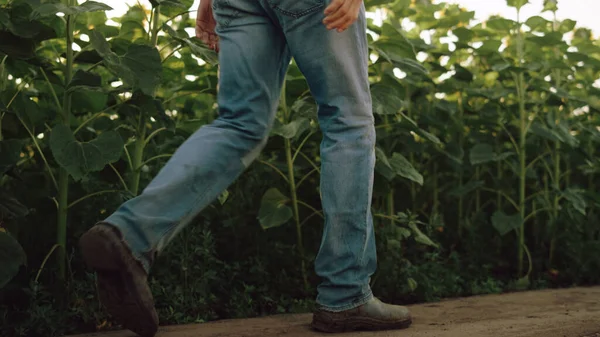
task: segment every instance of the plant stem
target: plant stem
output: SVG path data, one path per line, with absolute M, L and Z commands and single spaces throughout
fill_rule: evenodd
M 520 120 L 519 124 L 520 128 L 519 147 L 519 162 L 520 166 L 519 175 L 519 209 L 521 222 L 518 233 L 518 271 L 519 277 L 522 277 L 523 269 L 523 260 L 525 241 L 525 205 L 526 195 L 525 191 L 526 187 L 526 149 L 527 125 L 527 114 L 525 108 L 525 93 L 524 76 L 522 72 L 518 74 L 516 83 L 518 99 L 519 112 Z M 518 61 L 520 66 L 523 61 L 523 40 L 521 23 L 520 18 L 520 9 L 517 12 L 517 21 L 519 24 L 517 40 Z
M 109 193 L 117 193 L 121 191 L 119 190 L 102 190 L 104 191 L 100 191 L 89 194 L 82 197 L 76 200 L 69 204 L 67 208 L 70 208 L 83 201 L 87 199 L 95 196 L 104 194 Z
M 498 186 L 498 190 L 496 193 L 496 207 L 498 211 L 502 210 L 503 206 L 502 200 L 503 201 L 502 195 L 500 192 L 500 186 L 502 186 L 503 173 L 502 166 L 502 161 L 497 161 L 496 166 L 496 173 Z M 501 142 L 500 137 L 496 137 L 497 147 L 497 153 L 500 153 L 501 149 Z M 498 122 L 501 123 L 501 121 Z
M 465 132 L 463 124 L 464 112 L 463 100 L 463 96 L 462 92 L 459 92 L 458 103 L 458 116 L 460 131 L 459 129 L 458 136 L 459 148 L 462 149 L 464 148 L 464 132 Z M 463 194 L 460 194 L 458 202 L 458 219 L 457 225 L 458 235 L 459 239 L 462 238 L 462 234 L 463 228 L 462 224 L 464 215 L 464 199 Z M 463 178 L 463 169 L 461 168 L 458 173 L 459 177 L 459 189 L 462 189 L 464 183 Z
M 57 226 L 57 244 L 59 248 L 57 252 L 57 259 L 59 270 L 58 276 L 60 280 L 65 280 L 66 264 L 66 232 L 68 213 L 68 189 L 69 179 L 67 171 L 63 168 L 60 168 L 58 182 L 59 187 L 58 194 L 58 203 Z
M 139 116 L 138 125 L 136 131 L 136 137 L 131 163 L 132 172 L 129 183 L 129 191 L 134 195 L 138 195 L 141 175 L 141 170 L 144 165 L 143 156 L 145 147 L 147 143 L 146 134 L 147 130 L 146 125 L 146 114 L 142 111 Z M 160 19 L 160 6 L 158 6 L 153 9 L 150 25 L 150 41 L 153 47 L 157 47 Z
M 392 187 L 389 192 L 387 197 L 387 201 L 388 217 L 389 215 L 392 219 L 395 215 L 394 194 L 394 190 Z M 394 220 L 390 220 L 390 226 L 394 226 Z
M 480 213 L 479 212 L 481 208 L 481 191 L 482 190 L 478 189 L 476 191 L 476 213 Z M 475 176 L 475 180 L 478 181 L 479 181 L 480 177 L 480 166 L 478 166 L 476 167 Z
M 294 163 L 292 151 L 291 140 L 287 138 L 284 140 L 285 146 L 285 150 L 288 173 L 288 180 L 292 202 L 293 211 L 296 228 L 298 251 L 301 261 L 301 271 L 305 289 L 308 289 L 308 281 L 306 269 L 305 256 L 303 244 L 302 228 L 300 220 L 298 202 L 294 169 Z M 291 116 L 287 106 L 286 97 L 286 84 L 284 82 L 281 94 L 281 107 L 283 111 L 284 119 L 287 124 L 290 120 Z
M 561 145 L 560 141 L 554 141 L 554 151 L 553 162 L 554 170 L 553 177 L 554 175 L 553 183 L 555 190 L 552 206 L 551 238 L 550 249 L 551 253 L 549 259 L 549 264 L 551 266 L 555 249 L 557 232 L 560 196 L 557 191 L 560 191 L 561 170 L 560 166 L 561 160 Z M 555 86 L 557 90 L 561 87 L 561 72 L 559 68 L 554 72 L 555 78 Z M 561 119 L 560 116 L 560 111 L 556 108 L 556 114 L 554 117 L 554 122 L 560 124 Z M 554 12 L 554 17 L 552 30 L 555 31 L 557 28 L 557 21 L 556 12 Z M 561 58 L 561 54 L 556 47 L 554 53 L 557 58 Z
M 8 56 L 9 55 L 5 55 L 0 63 L 0 92 L 4 92 L 4 91 L 6 88 L 7 78 L 5 74 L 5 61 L 7 60 Z M 1 128 L 0 130 L 1 132 Z
M 410 88 L 407 84 L 405 92 L 405 101 L 407 105 L 407 115 L 409 118 L 413 118 L 412 113 L 413 107 L 411 103 L 411 99 L 412 93 Z M 417 213 L 417 205 L 416 196 L 417 192 L 415 183 L 411 181 L 410 183 L 409 181 L 410 187 L 411 201 L 411 205 L 413 213 Z M 409 161 L 411 166 L 415 167 L 415 159 L 414 154 L 412 151 L 409 155 Z M 386 124 L 388 124 L 387 122 L 386 120 Z M 392 129 L 390 126 L 390 130 Z
M 130 178 L 129 188 L 130 192 L 134 195 L 138 195 L 141 174 L 141 170 L 143 165 L 143 156 L 145 144 L 146 125 L 145 120 L 145 113 L 141 111 L 139 118 L 138 124 L 132 157 L 132 169 L 133 171 Z
M 439 197 L 438 176 L 438 163 L 434 161 L 433 175 L 432 180 L 433 178 L 433 213 L 437 213 L 439 208 Z
M 285 143 L 286 159 L 288 167 L 288 177 L 294 215 L 296 226 L 298 249 L 301 261 L 301 265 L 302 275 L 305 287 L 308 288 L 308 282 L 307 278 L 305 262 L 305 258 L 302 235 L 299 213 L 297 195 L 294 172 L 292 157 L 291 145 L 289 139 L 285 139 Z
M 57 244 L 59 248 L 57 252 L 58 271 L 58 278 L 64 281 L 66 272 L 66 239 L 68 215 L 68 203 L 69 181 L 69 175 L 65 168 L 59 167 L 58 192 L 58 203 L 57 226 Z M 66 57 L 65 78 L 64 80 L 65 86 L 68 86 L 72 79 L 73 61 L 73 15 L 66 15 L 66 40 L 67 44 Z M 71 111 L 71 93 L 67 90 L 64 94 L 63 101 L 62 124 L 69 126 L 70 115 Z M 67 0 L 67 5 L 71 5 L 72 0 Z
M 151 44 L 156 47 L 158 42 L 158 36 L 159 28 L 160 20 L 159 22 L 160 16 L 160 5 L 156 7 L 155 7 L 153 11 L 154 11 L 151 24 L 152 28 L 151 29 Z

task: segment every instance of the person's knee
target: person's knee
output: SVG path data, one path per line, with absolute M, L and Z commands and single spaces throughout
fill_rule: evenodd
M 375 130 L 374 119 L 370 105 L 364 104 L 358 104 L 351 106 L 332 106 L 322 107 L 320 113 L 320 120 L 321 128 L 326 137 L 336 142 L 349 142 L 356 143 L 368 147 L 374 146 L 375 142 Z
M 259 144 L 268 136 L 270 128 L 269 123 L 253 116 L 251 116 L 256 114 L 248 114 L 248 116 L 234 116 L 236 117 L 220 116 L 213 124 L 213 126 L 218 128 L 223 129 L 236 133 L 240 139 L 242 139 L 250 145 Z

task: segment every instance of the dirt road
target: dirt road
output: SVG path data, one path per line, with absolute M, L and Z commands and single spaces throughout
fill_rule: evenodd
M 475 297 L 411 306 L 414 317 L 414 323 L 410 329 L 401 331 L 348 333 L 342 336 L 349 337 L 513 337 L 600 337 L 600 287 L 594 288 L 576 288 L 563 290 L 531 292 Z M 311 331 L 309 326 L 311 315 L 285 315 L 254 319 L 236 320 L 228 320 L 197 325 L 163 327 L 157 337 L 272 337 L 276 336 L 303 337 L 329 336 Z M 81 335 L 77 337 L 134 337 L 133 333 L 115 332 L 113 333 Z

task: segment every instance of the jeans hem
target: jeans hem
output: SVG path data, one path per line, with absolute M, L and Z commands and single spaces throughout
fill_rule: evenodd
M 374 296 L 371 290 L 369 290 L 369 292 L 358 299 L 354 301 L 350 304 L 347 304 L 342 306 L 332 307 L 326 306 L 319 304 L 319 309 L 330 312 L 341 312 L 357 308 L 358 307 L 363 305 L 368 302 L 374 298 Z

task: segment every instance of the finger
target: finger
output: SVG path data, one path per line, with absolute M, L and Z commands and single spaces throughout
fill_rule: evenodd
M 326 15 L 323 21 L 327 24 L 336 20 L 337 20 L 345 15 L 347 11 L 347 3 L 345 3 L 338 7 L 333 11 Z
M 358 6 L 354 6 L 355 8 L 350 12 L 352 13 L 345 22 L 341 24 L 338 28 L 338 32 L 340 32 L 344 31 L 357 21 L 359 13 L 360 7 Z
M 348 16 L 345 15 L 334 21 L 327 24 L 327 29 L 338 29 L 344 25 L 348 20 L 350 20 Z
M 218 36 L 213 34 L 212 36 L 211 34 L 211 48 L 216 51 L 218 50 L 218 46 L 219 42 Z
M 333 0 L 330 4 L 324 11 L 325 15 L 328 15 L 338 10 L 338 8 L 342 6 L 344 3 L 344 1 L 342 0 Z
M 341 24 L 348 19 L 347 17 L 349 13 L 349 9 L 347 4 L 338 9 L 338 10 L 329 17 L 325 18 L 324 22 L 326 25 L 328 29 L 332 29 L 337 28 Z
M 211 44 L 210 34 L 207 32 L 202 32 L 202 36 L 201 38 L 202 42 L 208 46 L 212 45 Z

